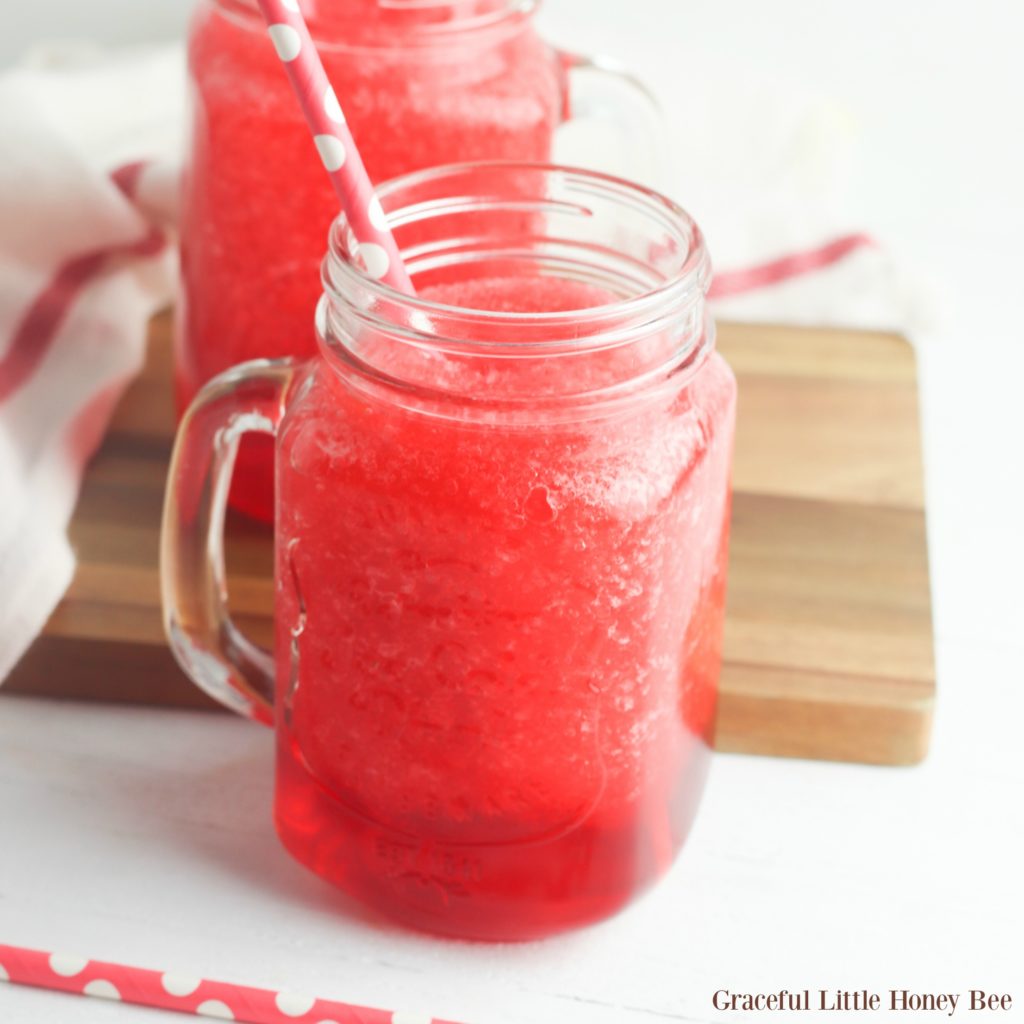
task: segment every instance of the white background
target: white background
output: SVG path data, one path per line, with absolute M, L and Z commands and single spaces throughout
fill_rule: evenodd
M 416 984 L 390 978 L 392 993 L 424 993 L 433 1012 L 480 1021 L 563 1021 L 739 1020 L 710 1008 L 713 989 L 918 986 L 935 991 L 961 991 L 972 985 L 1014 992 L 1017 1011 L 994 1019 L 1024 1020 L 1021 724 L 1024 719 L 1024 310 L 1020 237 L 1024 228 L 1022 6 L 1001 0 L 959 2 L 763 0 L 547 0 L 548 34 L 578 50 L 609 50 L 643 72 L 662 98 L 673 130 L 678 197 L 701 218 L 716 196 L 688 193 L 688 164 L 722 158 L 724 182 L 742 177 L 742 137 L 713 153 L 689 151 L 686 127 L 720 89 L 736 103 L 777 85 L 846 111 L 854 152 L 845 195 L 845 217 L 879 237 L 903 267 L 931 288 L 934 322 L 921 356 L 940 699 L 932 757 L 921 769 L 897 770 L 720 757 L 697 829 L 674 877 L 641 905 L 605 927 L 545 945 L 504 951 L 425 947 L 410 939 L 389 937 L 386 958 L 424 974 Z M 155 38 L 181 28 L 184 5 L 176 0 L 36 0 L 4 27 L 0 63 L 45 34 L 88 34 L 116 40 Z M 311 912 L 263 956 L 224 949 L 228 926 L 221 922 L 177 957 L 215 963 L 239 980 L 345 995 L 310 936 L 329 950 L 334 926 Z M 0 1020 L 115 1021 L 143 1015 L 10 988 L 0 992 Z M 242 723 L 221 723 L 219 744 L 234 757 L 259 744 Z M 133 960 L 172 956 L 174 943 L 155 927 Z M 167 728 L 192 731 L 192 725 L 174 716 Z M 678 910 L 664 908 L 678 892 Z

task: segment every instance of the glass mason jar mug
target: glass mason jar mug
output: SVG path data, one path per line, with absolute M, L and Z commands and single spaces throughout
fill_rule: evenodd
M 276 826 L 287 849 L 318 874 L 409 925 L 462 937 L 505 940 L 535 937 L 610 915 L 667 870 L 689 827 L 703 786 L 717 690 L 725 588 L 735 387 L 704 306 L 710 265 L 701 233 L 682 210 L 655 192 L 600 174 L 547 166 L 481 163 L 419 172 L 384 185 L 381 200 L 418 292 L 400 295 L 357 269 L 344 217 L 332 227 L 318 315 L 319 353 L 309 361 L 257 360 L 220 375 L 200 392 L 182 421 L 170 473 L 162 545 L 165 621 L 173 652 L 194 680 L 224 704 L 277 728 Z M 276 637 L 273 655 L 245 640 L 228 617 L 221 540 L 228 482 L 240 437 L 252 430 L 276 435 Z
M 314 354 L 308 311 L 319 297 L 316 269 L 322 256 L 323 228 L 337 213 L 337 202 L 312 150 L 307 130 L 253 0 L 201 0 L 192 22 L 189 43 L 191 98 L 190 146 L 183 181 L 181 229 L 182 279 L 175 357 L 178 403 L 183 408 L 206 379 L 248 358 Z M 631 154 L 630 176 L 657 174 L 663 135 L 654 103 L 637 81 L 596 61 L 558 53 L 537 35 L 534 19 L 539 0 L 303 0 L 303 8 L 372 180 L 379 182 L 417 169 L 469 160 L 551 161 L 555 128 L 569 117 L 604 122 L 602 138 L 614 140 L 595 156 L 604 170 L 622 172 L 620 154 Z M 244 447 L 231 502 L 251 514 L 271 517 L 270 448 L 251 441 Z

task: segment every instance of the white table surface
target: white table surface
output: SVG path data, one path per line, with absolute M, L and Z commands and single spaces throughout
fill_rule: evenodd
M 702 814 L 682 859 L 668 880 L 640 904 L 605 925 L 543 944 L 495 948 L 437 942 L 380 927 L 336 899 L 279 851 L 269 820 L 270 736 L 242 722 L 209 715 L 85 707 L 0 697 L 0 940 L 476 1022 L 611 1022 L 771 1020 L 779 1015 L 719 1013 L 709 1002 L 715 989 L 907 987 L 936 992 L 984 988 L 1015 993 L 1016 1011 L 996 1019 L 1024 1020 L 1024 917 L 1021 723 L 1024 719 L 1024 309 L 1019 238 L 1024 230 L 1020 7 L 999 2 L 904 4 L 871 0 L 852 5 L 746 0 L 548 0 L 550 32 L 582 49 L 612 49 L 646 74 L 669 103 L 693 103 L 725 73 L 733 82 L 773 75 L 845 102 L 861 125 L 863 154 L 850 188 L 854 211 L 938 296 L 939 323 L 921 354 L 940 699 L 932 755 L 922 767 L 903 770 L 718 756 Z M 162 1020 L 166 1015 L 0 985 L 0 1021 L 18 1024 Z M 109 26 L 96 2 L 87 27 L 125 38 L 150 34 L 181 19 L 178 0 L 149 0 L 147 22 L 119 20 L 132 4 L 109 1 Z M 44 0 L 24 9 L 22 31 L 42 31 L 63 5 Z M 851 1019 L 818 1013 L 807 1020 Z

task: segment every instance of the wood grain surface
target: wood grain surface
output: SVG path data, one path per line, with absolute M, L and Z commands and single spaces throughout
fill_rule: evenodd
M 927 752 L 935 690 L 930 599 L 915 359 L 905 339 L 886 334 L 726 324 L 720 328 L 719 345 L 739 378 L 740 407 L 735 468 L 736 490 L 723 674 L 716 743 L 720 750 L 895 765 L 917 763 Z M 213 705 L 179 673 L 165 645 L 160 621 L 157 552 L 163 485 L 172 437 L 169 316 L 154 321 L 147 366 L 123 399 L 103 447 L 91 464 L 70 532 L 80 563 L 73 585 L 43 633 L 4 686 L 8 691 L 185 706 Z M 236 517 L 228 522 L 232 613 L 242 627 L 265 642 L 269 637 L 271 542 L 269 530 Z

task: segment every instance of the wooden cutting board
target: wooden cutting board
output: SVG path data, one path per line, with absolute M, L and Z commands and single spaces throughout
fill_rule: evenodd
M 886 764 L 914 764 L 926 754 L 935 692 L 932 632 L 915 359 L 909 344 L 897 335 L 727 324 L 720 327 L 719 346 L 738 374 L 740 401 L 735 473 L 734 518 L 722 688 L 716 743 L 720 750 Z M 164 315 L 154 321 L 147 368 L 121 402 L 111 430 L 87 474 L 70 533 L 80 561 L 74 584 L 40 637 L 4 686 L 7 691 L 184 706 L 213 705 L 181 675 L 165 646 L 160 619 L 157 559 L 162 493 L 174 426 L 170 381 L 170 319 Z M 230 521 L 228 553 L 233 615 L 248 632 L 269 639 L 271 541 L 269 531 L 239 518 Z

